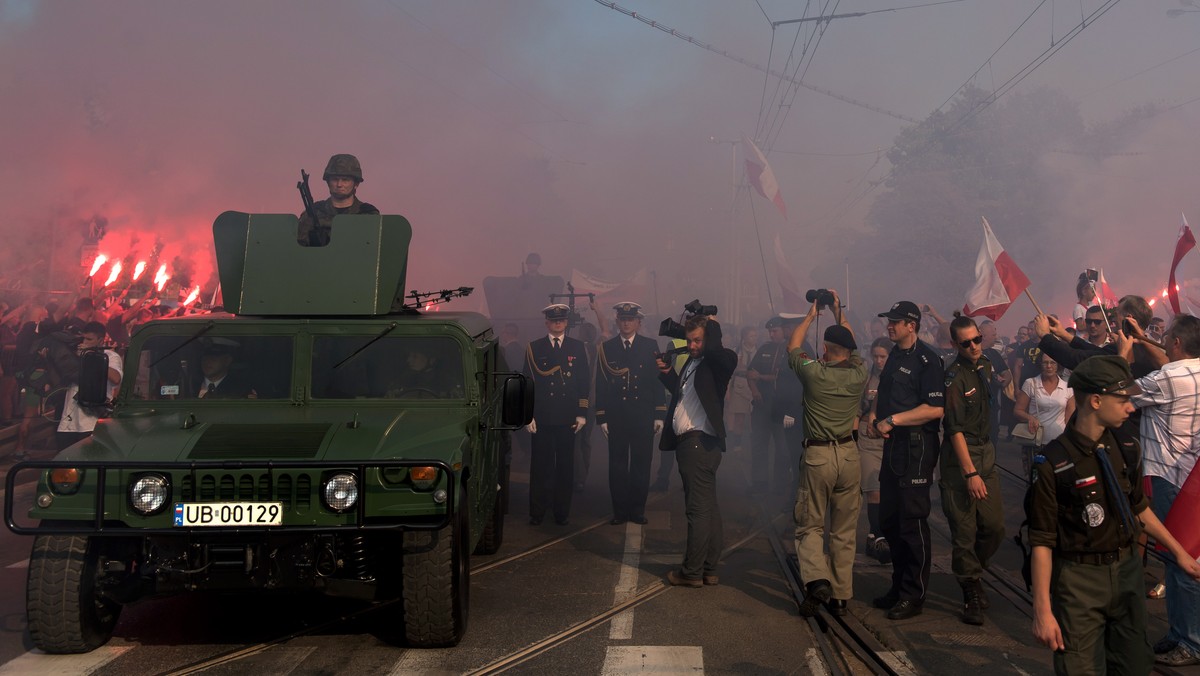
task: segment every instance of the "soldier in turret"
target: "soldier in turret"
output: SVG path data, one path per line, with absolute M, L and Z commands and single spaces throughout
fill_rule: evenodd
M 312 218 L 307 212 L 300 214 L 297 239 L 301 246 L 324 246 L 329 244 L 332 220 L 336 215 L 347 214 L 380 214 L 379 210 L 373 205 L 360 201 L 356 196 L 357 187 L 363 180 L 360 162 L 353 154 L 335 154 L 330 159 L 324 171 L 323 178 L 329 188 L 330 198 L 313 203 L 318 222 L 314 225 Z

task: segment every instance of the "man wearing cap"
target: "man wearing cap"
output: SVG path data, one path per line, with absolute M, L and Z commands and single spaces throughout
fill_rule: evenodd
M 1031 630 L 1039 642 L 1055 651 L 1053 659 L 1057 674 L 1098 673 L 1144 674 L 1151 672 L 1154 657 L 1148 641 L 1142 558 L 1134 546 L 1142 530 L 1172 554 L 1184 573 L 1200 580 L 1200 566 L 1182 547 L 1155 516 L 1144 493 L 1140 463 L 1141 449 L 1135 438 L 1119 429 L 1134 409 L 1130 399 L 1132 375 L 1125 359 L 1106 355 L 1087 358 L 1073 370 L 1069 381 L 1076 403 L 1076 414 L 1066 432 L 1046 445 L 1035 459 L 1028 505 L 1034 616 Z
M 680 569 L 669 571 L 667 577 L 669 584 L 694 588 L 719 584 L 716 570 L 722 548 L 723 528 L 717 496 L 716 475 L 725 447 L 724 402 L 730 380 L 737 364 L 737 354 L 723 346 L 721 327 L 716 320 L 705 315 L 694 315 L 686 320 L 684 326 L 689 358 L 678 373 L 661 358 L 656 359 L 660 382 L 672 392 L 672 398 L 659 447 L 666 452 L 674 450 L 684 488 L 687 538 L 683 563 Z
M 984 339 L 973 319 L 957 314 L 947 327 L 957 349 L 957 356 L 945 372 L 945 390 L 944 439 L 940 455 L 940 486 L 943 511 L 950 527 L 952 548 L 952 570 L 963 592 L 962 622 L 981 626 L 984 622 L 983 612 L 989 605 L 980 580 L 982 574 L 1004 540 L 1004 516 L 994 442 L 990 437 L 991 407 L 989 384 L 993 377 L 992 364 L 983 354 Z
M 655 356 L 659 348 L 655 340 L 638 334 L 643 316 L 639 303 L 623 302 L 615 305 L 618 335 L 599 345 L 596 363 L 596 421 L 608 440 L 609 458 L 609 485 L 613 511 L 612 525 L 619 525 L 629 521 L 646 525 L 645 506 L 649 489 L 654 435 L 662 430 L 666 408 L 664 389 L 658 381 Z
M 881 528 L 890 548 L 893 568 L 891 587 L 885 595 L 874 600 L 875 607 L 887 609 L 887 619 L 906 619 L 920 614 L 927 591 L 931 566 L 931 540 L 927 521 L 930 510 L 930 487 L 939 449 L 938 424 L 944 409 L 944 374 L 942 361 L 934 350 L 918 338 L 922 314 L 914 302 L 900 301 L 879 316 L 886 319 L 888 336 L 894 344 L 882 372 L 871 424 L 884 438 L 883 464 L 880 471 L 880 500 Z
M 834 299 L 832 307 L 836 323 L 824 331 L 825 361 L 815 361 L 803 349 L 805 338 L 819 311 L 816 301 L 792 333 L 788 345 L 789 365 L 803 385 L 804 454 L 799 467 L 799 483 L 794 510 L 796 550 L 801 576 L 807 582 L 807 594 L 798 611 L 805 616 L 814 616 L 822 603 L 834 614 L 845 615 L 847 600 L 853 597 L 852 588 L 856 533 L 861 503 L 859 454 L 854 436 L 860 402 L 868 375 L 867 368 L 858 353 L 853 333 L 842 312 L 837 293 L 832 291 Z M 828 554 L 825 550 L 825 523 L 828 518 L 830 525 Z
M 526 351 L 524 373 L 535 382 L 534 418 L 527 427 L 531 435 L 530 496 L 530 524 L 537 525 L 541 523 L 547 510 L 552 508 L 557 525 L 567 525 L 570 513 L 574 472 L 574 436 L 584 428 L 589 402 L 590 377 L 585 347 L 581 341 L 565 336 L 570 309 L 566 304 L 553 304 L 543 309 L 548 334 L 530 343 Z
M 775 400 L 778 378 L 787 361 L 786 348 L 781 317 L 776 316 L 768 320 L 765 325 L 768 332 L 768 341 L 761 346 L 747 369 L 747 381 L 751 391 L 753 403 L 751 419 L 751 470 L 752 488 L 757 494 L 769 489 L 784 489 L 790 480 L 790 458 L 784 433 L 782 414 L 778 413 Z M 772 445 L 775 453 L 773 464 L 771 458 Z
M 202 378 L 196 393 L 197 398 L 256 398 L 257 396 L 252 386 L 241 378 L 230 374 L 230 369 L 234 361 L 239 344 L 231 339 L 216 337 L 204 344 L 200 363 Z
M 327 184 L 330 195 L 328 199 L 315 202 L 313 206 L 319 223 L 314 224 L 307 210 L 299 216 L 297 239 L 301 246 L 325 246 L 330 242 L 331 225 L 335 216 L 345 214 L 380 214 L 379 210 L 372 205 L 359 200 L 356 195 L 357 186 L 364 181 L 359 160 L 352 154 L 335 154 L 330 159 L 323 174 L 323 179 Z

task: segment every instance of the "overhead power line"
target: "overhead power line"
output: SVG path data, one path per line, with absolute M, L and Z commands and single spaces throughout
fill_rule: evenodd
M 920 123 L 917 119 L 843 95 L 828 89 L 797 80 L 784 73 L 768 69 L 760 64 L 745 59 L 650 19 L 607 0 L 593 0 L 597 3 L 626 15 L 661 31 L 718 55 L 759 71 L 824 95 L 867 110 L 912 123 Z

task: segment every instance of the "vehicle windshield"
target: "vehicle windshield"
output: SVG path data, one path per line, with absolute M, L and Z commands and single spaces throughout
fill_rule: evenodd
M 458 399 L 464 397 L 464 373 L 460 347 L 451 337 L 380 336 L 376 334 L 355 336 L 315 336 L 313 345 L 312 390 L 314 398 L 337 399 Z
M 222 335 L 219 330 L 209 330 L 200 338 L 187 335 L 161 335 L 148 338 L 137 355 L 137 369 L 133 380 L 132 399 L 157 401 L 187 399 L 287 399 L 291 391 L 293 340 L 291 336 Z

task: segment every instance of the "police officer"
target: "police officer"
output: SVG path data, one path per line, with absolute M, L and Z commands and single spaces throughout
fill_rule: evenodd
M 775 316 L 765 323 L 769 339 L 758 350 L 747 371 L 747 379 L 752 395 L 753 405 L 751 419 L 752 444 L 751 449 L 752 473 L 752 487 L 757 493 L 770 489 L 785 490 L 790 480 L 790 458 L 784 433 L 782 413 L 776 408 L 775 397 L 779 375 L 787 361 L 787 357 L 781 317 Z M 772 445 L 775 453 L 773 464 L 770 460 Z
M 527 427 L 531 435 L 530 502 L 530 524 L 537 525 L 541 523 L 548 508 L 552 506 L 556 523 L 566 526 L 571 508 L 575 435 L 584 428 L 589 402 L 590 376 L 585 348 L 581 341 L 565 336 L 570 310 L 566 304 L 553 304 L 543 309 L 548 334 L 530 343 L 527 349 L 524 371 L 535 383 L 534 418 Z
M 983 610 L 989 605 L 979 578 L 1005 538 L 999 474 L 995 466 L 996 454 L 990 434 L 991 406 L 989 386 L 993 377 L 992 364 L 983 354 L 983 338 L 974 320 L 957 312 L 948 327 L 958 355 L 947 370 L 945 377 L 945 412 L 943 420 L 944 437 L 940 457 L 940 485 L 943 509 L 951 531 L 952 551 L 952 569 L 963 592 L 964 603 L 961 621 L 974 625 L 983 625 Z
M 1087 358 L 1073 370 L 1068 384 L 1074 391 L 1077 412 L 1066 432 L 1045 446 L 1035 460 L 1028 504 L 1034 613 L 1032 633 L 1044 645 L 1054 650 L 1054 666 L 1057 674 L 1096 673 L 1147 674 L 1153 667 L 1153 655 L 1147 636 L 1142 557 L 1134 548 L 1141 530 L 1167 549 L 1188 575 L 1200 580 L 1200 565 L 1178 543 L 1155 516 L 1143 491 L 1140 447 L 1135 438 L 1119 429 L 1134 409 L 1130 401 L 1131 372 L 1128 363 L 1119 357 L 1106 355 Z
M 599 345 L 596 363 L 596 421 L 608 440 L 609 458 L 609 486 L 613 510 L 612 526 L 630 521 L 646 525 L 645 506 L 649 489 L 654 435 L 662 429 L 666 409 L 664 388 L 659 383 L 655 358 L 658 348 L 656 340 L 638 334 L 643 317 L 640 304 L 624 301 L 614 306 L 619 334 Z
M 880 479 L 881 529 L 890 546 L 893 569 L 891 587 L 885 595 L 874 600 L 875 607 L 888 609 L 887 619 L 906 619 L 920 614 L 927 591 L 931 565 L 931 540 L 927 521 L 930 510 L 930 486 L 939 451 L 938 421 L 943 415 L 944 385 L 942 361 L 931 347 L 918 338 L 922 314 L 914 302 L 900 301 L 879 316 L 887 319 L 887 334 L 894 344 L 880 377 L 875 409 L 870 423 L 885 439 Z
M 328 187 L 330 195 L 328 199 L 315 202 L 314 207 L 319 222 L 314 225 L 307 211 L 300 215 L 297 239 L 302 246 L 324 246 L 329 243 L 332 220 L 336 215 L 347 214 L 380 214 L 379 210 L 374 206 L 359 200 L 356 195 L 357 187 L 363 180 L 360 162 L 353 154 L 335 154 L 330 159 L 324 171 L 323 178 Z

